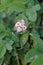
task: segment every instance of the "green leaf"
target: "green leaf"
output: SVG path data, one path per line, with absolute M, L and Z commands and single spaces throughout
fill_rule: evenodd
M 33 40 L 34 45 L 33 46 L 39 51 L 43 53 L 43 40 L 41 40 L 39 36 L 35 34 L 32 33 L 31 35 Z M 37 41 L 36 42 L 36 40 L 37 40 Z
M 12 40 L 1 40 L 0 43 L 0 58 L 3 58 L 4 54 L 5 56 L 6 50 L 12 50 L 12 46 L 10 46 L 14 43 L 13 42 Z
M 5 46 L 7 50 L 12 50 L 12 46 L 13 42 L 12 40 L 6 39 L 5 42 L 6 42 Z
M 35 11 L 39 11 L 41 8 L 39 4 L 35 4 L 37 5 L 33 6 L 33 8 Z
M 6 35 L 6 33 L 1 33 L 0 36 L 0 40 L 2 40 Z
M 9 3 L 13 1 L 14 0 L 1 0 L 1 4 L 5 4 L 9 2 Z
M 22 13 L 23 14 L 19 14 L 16 18 L 16 22 L 23 19 L 24 21 L 25 19 L 25 21 L 28 26 L 28 20 L 24 14 Z
M 2 65 L 4 59 L 2 59 L 4 58 L 0 59 L 0 65 Z
M 36 21 L 37 17 L 37 15 L 36 11 L 39 11 L 41 8 L 39 4 L 37 4 L 33 6 L 26 10 L 26 15 L 30 21 Z
M 40 56 L 40 57 L 33 61 L 30 65 L 43 65 L 43 56 Z
M 28 9 L 27 8 L 26 15 L 30 21 L 36 21 L 37 17 L 37 15 L 36 11 L 32 8 Z
M 2 24 L 4 23 L 0 23 L 0 40 L 4 38 L 6 35 L 6 30 L 4 25 Z
M 25 4 L 29 1 L 27 0 L 17 0 L 23 3 L 24 4 Z
M 19 45 L 19 35 L 18 34 L 14 34 L 13 32 L 12 39 L 15 43 L 14 44 L 15 47 L 18 47 Z
M 27 63 L 30 62 L 31 62 L 40 56 L 40 52 L 39 52 L 34 48 L 31 49 L 31 50 L 27 52 L 24 58 L 24 59 Z
M 1 58 L 5 55 L 6 51 L 5 45 L 4 45 L 3 41 L 0 41 L 0 58 Z
M 2 24 L 4 23 L 0 23 L 0 33 L 4 33 L 6 30 L 4 25 Z
M 22 35 L 20 39 L 20 41 L 21 47 L 26 44 L 26 43 L 28 39 L 28 33 L 26 33 Z
M 0 11 L 6 10 L 4 11 L 6 11 L 10 8 L 11 8 L 10 11 L 13 9 L 13 10 L 17 12 L 21 12 L 21 11 L 25 10 L 25 5 L 21 2 L 17 0 L 7 0 L 7 1 L 0 5 Z
M 34 1 L 33 0 L 29 0 L 27 6 L 28 4 L 28 8 L 30 8 L 34 6 Z

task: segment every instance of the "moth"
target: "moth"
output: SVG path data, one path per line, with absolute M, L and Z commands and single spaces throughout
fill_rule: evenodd
M 27 26 L 24 20 L 22 20 L 24 19 L 20 20 L 15 24 L 14 29 L 18 32 L 24 32 L 27 28 Z

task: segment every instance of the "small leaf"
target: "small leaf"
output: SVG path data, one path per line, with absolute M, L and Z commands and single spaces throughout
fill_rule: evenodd
M 27 65 L 27 63 L 23 60 L 21 60 L 22 65 Z
M 0 36 L 0 40 L 2 40 L 6 35 L 6 33 L 1 33 Z
M 0 23 L 0 33 L 4 33 L 6 30 L 4 25 L 2 24 L 4 23 Z
M 5 55 L 6 51 L 5 45 L 4 45 L 3 41 L 0 41 L 0 58 L 1 58 Z
M 39 11 L 41 8 L 39 4 L 35 4 L 37 5 L 33 6 L 33 8 L 35 11 Z
M 31 8 L 29 9 L 27 9 L 26 14 L 27 15 L 29 20 L 32 21 L 36 21 L 37 17 L 37 14 L 35 10 Z
M 13 41 L 8 39 L 4 41 L 6 42 L 5 46 L 7 50 L 12 50 L 12 47 Z
M 28 39 L 28 33 L 26 33 L 22 35 L 20 39 L 20 42 L 21 46 L 25 45 Z

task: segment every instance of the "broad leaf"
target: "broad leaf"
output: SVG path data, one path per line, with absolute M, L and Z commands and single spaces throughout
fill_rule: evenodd
M 13 9 L 15 9 L 13 10 L 19 12 L 24 10 L 25 9 L 25 5 L 21 2 L 17 0 L 9 0 L 5 2 L 0 5 L 0 11 L 6 10 L 7 11 L 6 9 L 12 8 L 9 10 Z
M 40 52 L 39 52 L 34 48 L 32 49 L 26 53 L 25 57 L 24 58 L 24 59 L 26 62 L 30 62 L 39 57 L 40 56 Z
M 43 56 L 40 56 L 40 57 L 33 61 L 30 65 L 43 65 Z

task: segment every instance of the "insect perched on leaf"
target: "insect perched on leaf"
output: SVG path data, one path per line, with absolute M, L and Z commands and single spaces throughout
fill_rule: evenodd
M 15 24 L 14 29 L 18 32 L 24 32 L 27 28 L 27 26 L 24 20 L 22 20 L 24 19 L 20 20 Z

